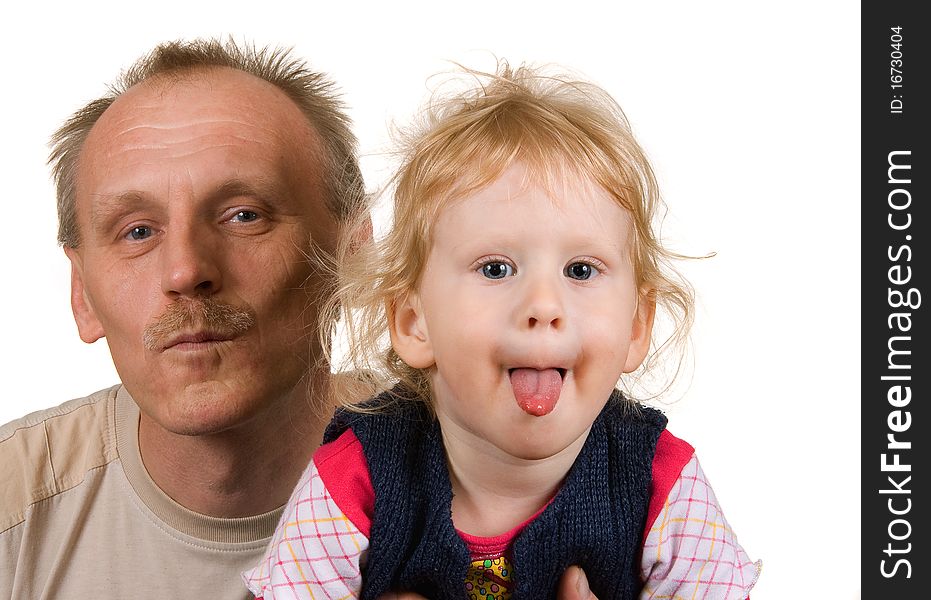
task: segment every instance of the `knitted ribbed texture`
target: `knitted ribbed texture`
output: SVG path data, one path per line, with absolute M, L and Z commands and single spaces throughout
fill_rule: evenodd
M 602 600 L 638 598 L 641 587 L 637 565 L 649 502 L 653 458 L 657 439 L 666 423 L 666 418 L 656 410 L 643 407 L 638 413 L 623 410 L 618 391 L 596 421 L 563 486 L 550 506 L 517 537 L 512 548 L 514 572 L 514 600 L 554 597 L 559 578 L 570 565 L 579 565 L 584 569 L 593 593 Z
M 553 502 L 515 539 L 511 551 L 515 600 L 536 600 L 555 597 L 557 582 L 569 565 L 583 566 L 592 589 L 601 600 L 636 598 L 641 588 L 636 566 L 648 507 L 652 464 L 656 442 L 667 420 L 656 410 L 641 407 L 640 412 L 625 410 L 620 393 L 616 391 L 594 424 L 585 445 Z M 327 431 L 325 441 L 332 440 L 350 426 L 362 444 L 375 493 L 375 503 L 367 561 L 363 571 L 362 600 L 374 599 L 388 590 L 413 590 L 433 600 L 458 600 L 465 597 L 464 582 L 471 555 L 456 532 L 451 519 L 452 492 L 439 427 L 426 408 L 418 402 L 393 403 L 387 394 L 369 401 L 374 405 L 390 404 L 388 411 L 374 414 L 339 412 Z M 404 395 L 397 387 L 391 394 Z

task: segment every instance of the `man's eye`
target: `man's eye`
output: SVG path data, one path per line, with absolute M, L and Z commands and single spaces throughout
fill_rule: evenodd
M 151 227 L 147 226 L 136 226 L 130 230 L 127 234 L 127 238 L 136 241 L 147 239 L 151 236 L 153 232 Z
M 501 262 L 490 262 L 482 265 L 481 270 L 483 276 L 489 279 L 501 279 L 513 275 L 513 267 L 507 263 Z
M 587 280 L 595 277 L 598 273 L 597 268 L 590 264 L 582 262 L 575 262 L 568 265 L 565 270 L 565 275 L 571 279 L 580 280 Z
M 232 217 L 231 221 L 242 222 L 251 222 L 256 220 L 260 217 L 256 212 L 247 210 L 240 210 Z

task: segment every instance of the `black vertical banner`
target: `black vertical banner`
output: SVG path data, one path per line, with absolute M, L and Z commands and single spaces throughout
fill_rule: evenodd
M 862 558 L 862 598 L 931 599 L 931 534 L 928 529 L 931 440 L 931 410 L 931 363 L 927 349 L 931 332 L 929 321 L 931 266 L 928 253 L 931 225 L 928 208 L 931 173 L 928 115 L 931 105 L 927 90 L 931 72 L 931 58 L 928 41 L 931 36 L 931 20 L 918 14 L 917 3 L 866 1 L 862 7 L 861 40 L 862 89 L 861 206 L 862 344 L 861 348 L 862 484 L 861 554 Z

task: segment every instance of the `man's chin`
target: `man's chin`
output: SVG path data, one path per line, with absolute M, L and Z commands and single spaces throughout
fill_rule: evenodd
M 200 436 L 218 434 L 235 429 L 249 422 L 261 411 L 264 403 L 246 398 L 232 398 L 225 387 L 222 393 L 206 393 L 208 390 L 200 389 L 195 393 L 190 390 L 164 398 L 154 406 L 146 406 L 140 402 L 140 410 L 151 422 L 167 432 L 185 436 Z
M 177 435 L 194 437 L 216 435 L 232 431 L 250 421 L 241 415 L 221 414 L 205 414 L 199 411 L 196 415 L 188 416 L 176 416 L 168 417 L 156 416 L 150 420 L 158 427 L 166 432 Z

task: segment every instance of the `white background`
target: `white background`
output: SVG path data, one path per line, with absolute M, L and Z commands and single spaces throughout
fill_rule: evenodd
M 574 69 L 607 89 L 620 102 L 654 165 L 671 212 L 664 230 L 673 249 L 694 254 L 717 252 L 716 258 L 683 266 L 700 295 L 694 339 L 695 372 L 689 388 L 668 410 L 671 431 L 695 445 L 729 520 L 749 554 L 765 563 L 753 600 L 859 598 L 860 560 L 859 220 L 860 78 L 859 3 L 821 1 L 768 3 L 725 2 L 517 1 L 343 3 L 341 8 L 266 0 L 241 7 L 230 1 L 209 8 L 198 2 L 117 3 L 79 2 L 54 10 L 44 2 L 7 6 L 0 28 L 3 132 L 0 159 L 3 201 L 0 227 L 3 400 L 0 404 L 0 423 L 108 385 L 117 380 L 104 342 L 86 347 L 78 339 L 68 303 L 68 264 L 56 244 L 55 198 L 45 165 L 48 136 L 71 111 L 104 91 L 104 84 L 157 42 L 182 37 L 230 34 L 257 42 L 287 45 L 342 85 L 360 140 L 369 187 L 382 183 L 385 173 L 377 154 L 386 148 L 388 121 L 408 119 L 425 97 L 427 76 L 449 68 L 448 59 L 485 69 L 493 67 L 492 54 L 517 62 L 555 62 Z

